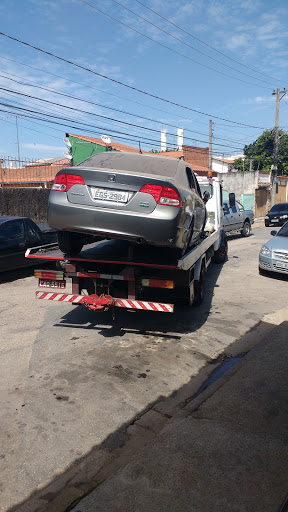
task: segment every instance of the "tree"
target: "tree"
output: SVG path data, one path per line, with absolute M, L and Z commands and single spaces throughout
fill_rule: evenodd
M 274 132 L 266 129 L 258 138 L 258 139 L 251 144 L 244 147 L 244 170 L 243 167 L 243 161 L 240 157 L 234 161 L 234 167 L 239 170 L 245 171 L 249 170 L 250 163 L 250 159 L 252 159 L 252 169 L 270 172 L 273 161 L 274 139 Z M 278 165 L 278 175 L 288 175 L 288 135 L 284 130 L 279 130 L 279 142 Z

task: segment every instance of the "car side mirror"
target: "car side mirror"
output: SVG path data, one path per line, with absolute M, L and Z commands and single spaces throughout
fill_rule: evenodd
M 203 200 L 206 205 L 207 201 L 210 199 L 210 195 L 209 192 L 205 191 L 203 194 Z
M 276 236 L 277 235 L 277 231 L 275 230 L 273 230 L 269 233 L 273 236 Z

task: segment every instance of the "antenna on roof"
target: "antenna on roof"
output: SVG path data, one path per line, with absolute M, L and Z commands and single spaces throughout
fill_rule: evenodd
M 142 154 L 141 145 L 140 144 L 140 140 L 139 142 L 139 153 Z

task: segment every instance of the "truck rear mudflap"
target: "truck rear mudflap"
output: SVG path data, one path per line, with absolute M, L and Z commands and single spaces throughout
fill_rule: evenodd
M 155 302 L 151 302 L 127 299 L 122 299 L 114 298 L 109 295 L 89 295 L 89 296 L 47 292 L 37 291 L 36 294 L 36 298 L 40 299 L 53 301 L 68 302 L 76 304 L 82 304 L 94 311 L 100 310 L 105 311 L 112 307 L 119 307 L 128 309 L 143 310 L 147 310 L 159 312 L 173 313 L 174 309 L 174 305 L 172 304 Z

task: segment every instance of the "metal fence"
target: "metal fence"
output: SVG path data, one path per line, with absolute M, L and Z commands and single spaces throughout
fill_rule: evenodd
M 68 159 L 49 159 L 37 160 L 23 159 L 19 160 L 11 157 L 6 157 L 0 160 L 0 188 L 15 187 L 32 187 L 51 188 L 56 174 L 59 170 L 66 166 L 72 165 Z

